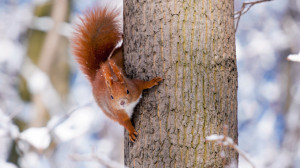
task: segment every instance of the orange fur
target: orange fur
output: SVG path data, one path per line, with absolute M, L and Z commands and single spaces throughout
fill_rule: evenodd
M 94 80 L 95 75 L 97 70 L 100 69 L 100 64 L 106 61 L 108 57 L 116 45 L 122 38 L 122 34 L 119 23 L 117 17 L 121 12 L 116 8 L 111 9 L 108 7 L 104 7 L 102 8 L 96 8 L 90 9 L 85 12 L 83 17 L 80 18 L 82 24 L 78 24 L 75 29 L 76 31 L 72 40 L 73 42 L 73 51 L 79 64 L 81 65 L 81 69 L 88 77 L 90 81 Z
M 93 94 L 98 105 L 107 116 L 111 119 L 118 122 L 120 124 L 128 131 L 130 140 L 135 141 L 137 133 L 130 120 L 134 107 L 138 102 L 144 89 L 148 89 L 158 84 L 163 79 L 158 77 L 153 79 L 150 81 L 146 81 L 135 79 L 128 79 L 124 71 L 122 50 L 123 46 L 115 48 L 117 44 L 122 38 L 122 34 L 119 29 L 119 25 L 116 18 L 119 14 L 118 9 L 110 9 L 106 7 L 102 8 L 97 8 L 89 10 L 85 13 L 84 17 L 81 18 L 82 24 L 77 25 L 77 30 L 73 39 L 72 38 L 74 53 L 77 61 L 80 65 L 81 69 L 87 76 L 91 83 L 93 91 Z

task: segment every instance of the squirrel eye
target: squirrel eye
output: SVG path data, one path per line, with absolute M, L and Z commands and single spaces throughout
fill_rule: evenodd
M 129 90 L 127 90 L 127 94 L 129 94 Z
M 114 98 L 111 94 L 111 99 L 115 99 Z

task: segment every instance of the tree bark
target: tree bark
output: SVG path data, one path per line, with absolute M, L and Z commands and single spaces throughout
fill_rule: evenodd
M 228 125 L 229 129 L 228 134 L 237 143 L 238 139 L 237 120 L 237 72 L 235 52 L 234 7 L 234 1 L 199 0 L 171 0 L 133 1 L 129 0 L 124 2 L 124 51 L 126 72 L 130 77 L 148 80 L 153 77 L 158 76 L 163 77 L 164 81 L 158 86 L 144 92 L 143 97 L 132 118 L 134 126 L 139 134 L 136 143 L 129 142 L 127 131 L 125 135 L 125 164 L 130 167 L 155 167 L 159 168 L 180 167 L 223 167 L 232 163 L 237 165 L 238 154 L 231 149 L 205 141 L 205 137 L 211 134 L 222 134 L 224 125 Z M 224 156 L 220 155 L 223 150 Z

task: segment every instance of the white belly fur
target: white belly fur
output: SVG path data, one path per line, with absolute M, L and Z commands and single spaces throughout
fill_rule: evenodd
M 131 118 L 132 115 L 135 107 L 139 102 L 142 97 L 142 93 L 139 98 L 135 101 L 129 104 L 128 103 L 128 107 L 127 105 L 124 110 L 125 110 L 129 117 Z

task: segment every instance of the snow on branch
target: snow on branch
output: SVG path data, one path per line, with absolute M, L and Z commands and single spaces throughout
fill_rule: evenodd
M 13 116 L 9 116 L 5 115 L 3 111 L 2 112 L 0 108 L 0 138 L 5 136 L 9 137 L 17 142 L 19 148 L 24 152 L 26 152 L 33 149 L 35 151 L 41 152 L 47 149 L 53 140 L 53 136 L 57 137 L 60 141 L 67 141 L 71 139 L 75 138 L 81 135 L 85 132 L 89 130 L 89 124 L 94 117 L 92 114 L 93 112 L 89 107 L 93 102 L 89 102 L 85 104 L 74 109 L 67 113 L 63 116 L 56 116 L 51 119 L 48 123 L 46 127 L 31 127 L 27 129 L 22 132 L 20 132 L 18 128 L 12 121 Z M 85 122 L 78 122 L 79 119 Z M 90 117 L 83 117 L 85 116 L 92 116 Z M 60 127 L 59 130 L 55 128 Z M 87 115 L 88 112 L 91 115 Z
M 288 61 L 299 62 L 300 62 L 300 52 L 297 54 L 290 54 L 287 58 Z
M 45 149 L 49 147 L 51 140 L 51 138 L 48 129 L 45 127 L 36 128 L 32 127 L 33 128 L 29 128 L 21 133 L 18 139 L 19 140 L 18 145 L 23 151 L 27 151 L 26 149 L 28 144 L 35 149 L 39 151 L 45 150 Z M 26 142 L 26 144 L 23 144 L 23 142 Z
M 224 126 L 224 135 L 220 135 L 214 134 L 211 135 L 206 137 L 206 141 L 215 142 L 220 145 L 223 146 L 227 146 L 232 148 L 240 154 L 252 167 L 253 168 L 255 168 L 255 166 L 250 160 L 247 156 L 245 152 L 244 152 L 234 143 L 233 139 L 227 136 L 228 131 L 227 133 L 228 126 Z
M 241 16 L 243 15 L 250 10 L 250 8 L 254 6 L 256 4 L 269 1 L 273 1 L 271 0 L 256 0 L 258 1 L 244 2 L 243 3 L 241 9 L 235 12 L 234 15 L 235 19 L 237 20 L 236 24 L 235 33 L 237 30 L 238 26 Z
M 0 160 L 0 167 L 3 168 L 17 168 L 17 166 L 12 163 L 7 162 L 2 160 Z

